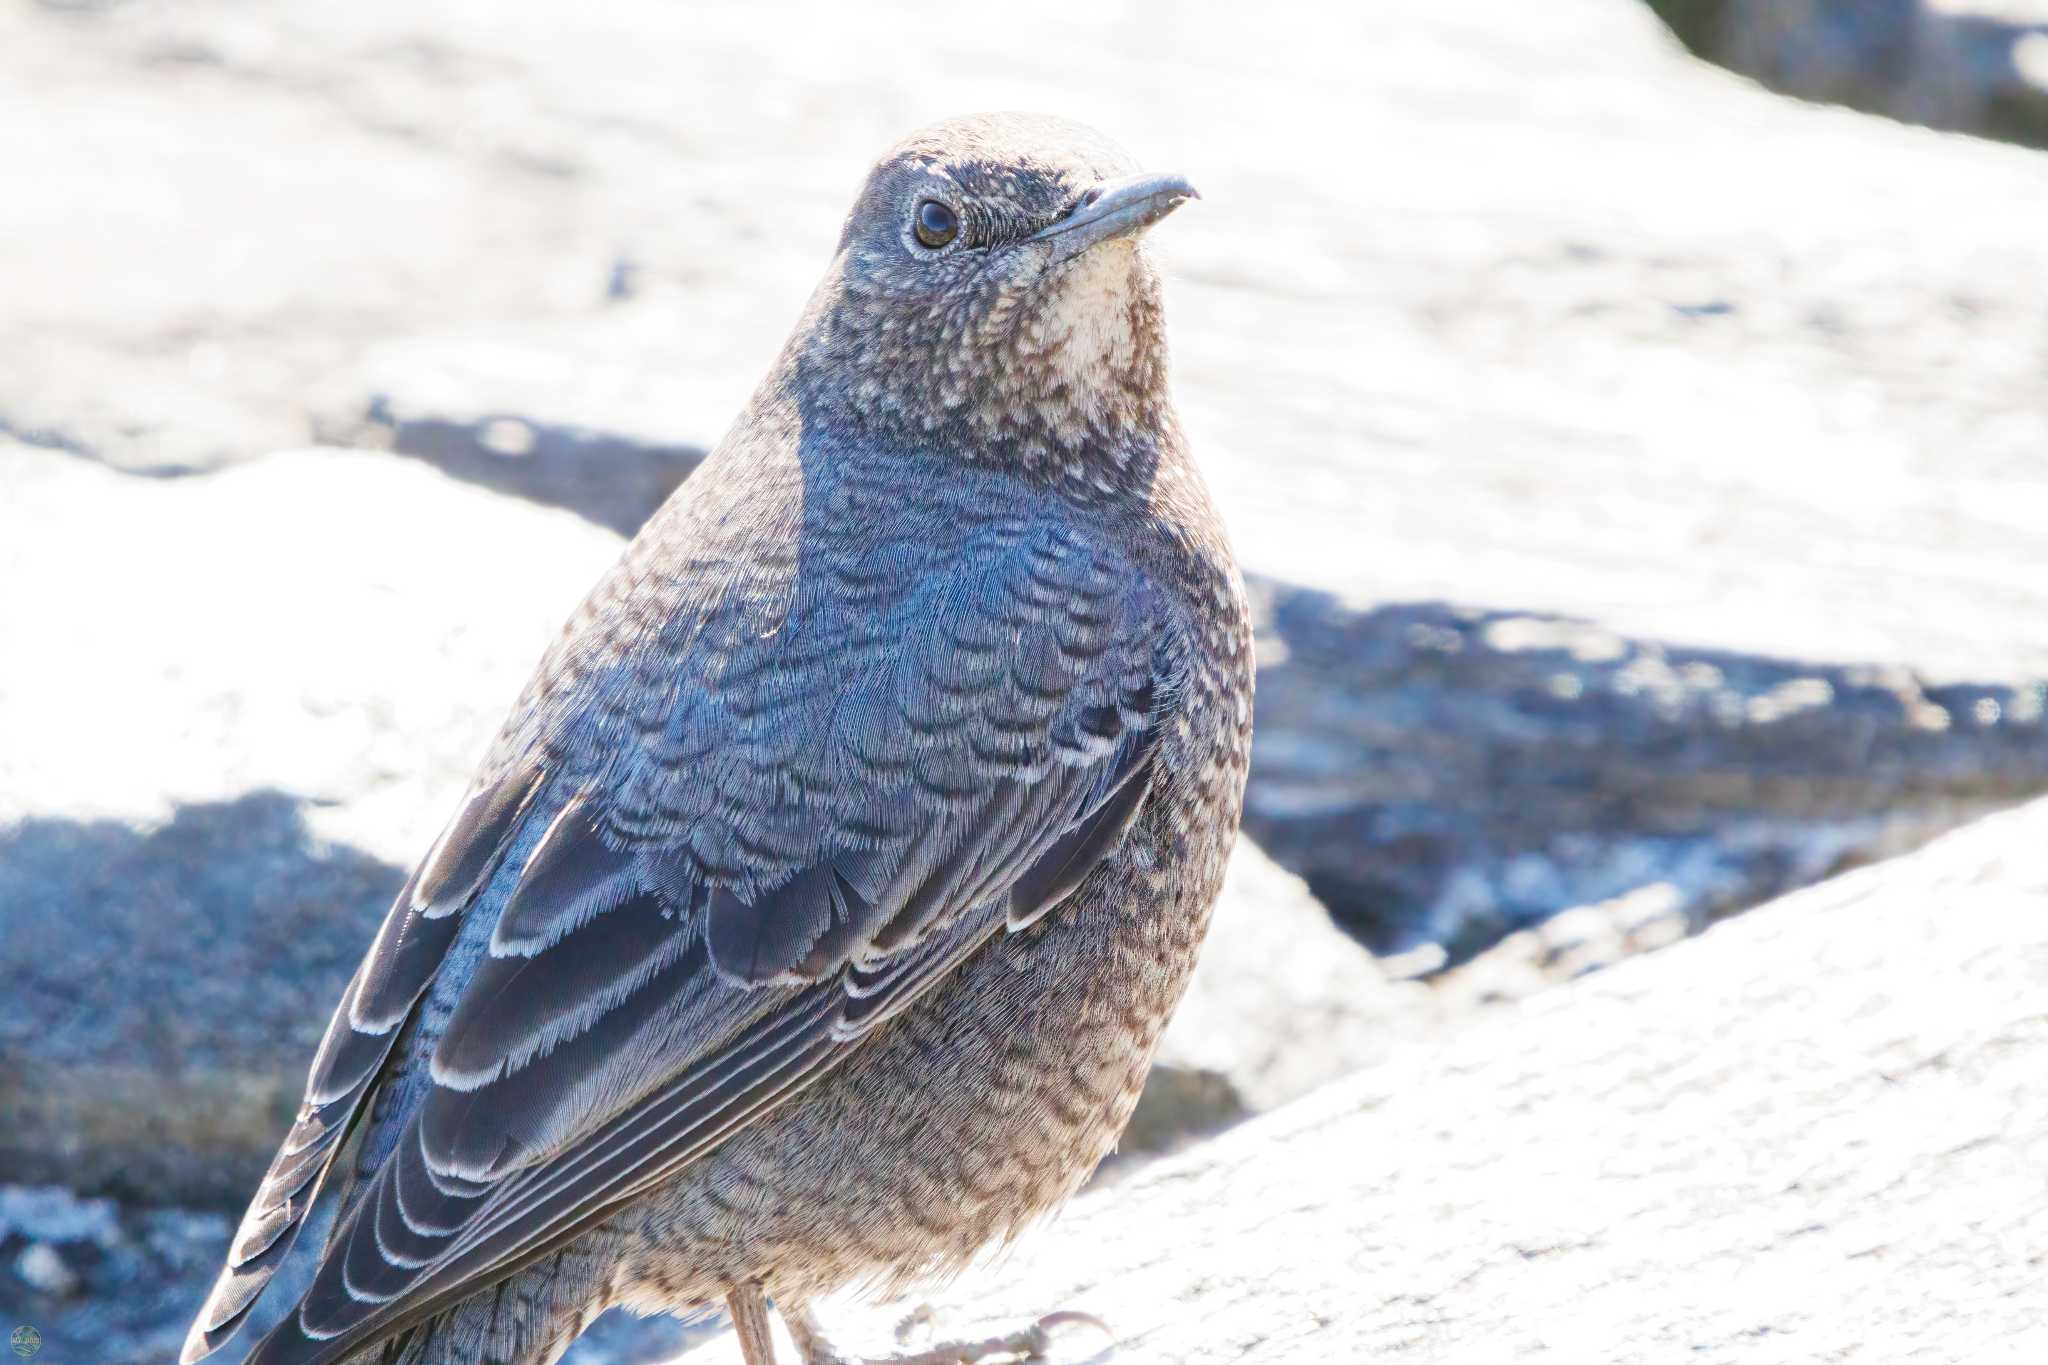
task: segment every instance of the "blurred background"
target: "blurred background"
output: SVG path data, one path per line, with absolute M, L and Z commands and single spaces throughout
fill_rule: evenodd
M 169 1360 L 292 1106 L 327 1009 L 560 619 L 737 412 L 822 270 L 850 195 L 881 148 L 928 120 L 988 107 L 1050 110 L 1092 123 L 1205 194 L 1153 239 L 1168 285 L 1178 400 L 1250 578 L 1262 628 L 1255 761 L 1243 842 L 1209 959 L 1122 1160 L 1169 1148 L 1482 1014 L 2048 788 L 2048 152 L 2048 4 L 1984 0 L 1389 0 L 1350 6 L 1111 4 L 1051 8 L 617 3 L 602 5 L 1 2 L 0 25 L 0 1329 L 33 1324 L 52 1361 Z M 686 1342 L 681 1327 L 606 1321 L 573 1365 L 662 1360 Z

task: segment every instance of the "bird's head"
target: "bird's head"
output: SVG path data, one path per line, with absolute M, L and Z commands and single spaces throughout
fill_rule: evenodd
M 847 420 L 908 440 L 945 443 L 970 458 L 996 460 L 1067 477 L 1103 477 L 1082 460 L 1121 459 L 1166 417 L 1165 346 L 1157 278 L 1140 245 L 1145 231 L 1196 193 L 1177 175 L 1143 174 L 1115 144 L 1082 125 L 1041 115 L 985 115 L 944 122 L 916 133 L 888 151 L 870 173 L 844 225 L 838 253 L 814 303 L 799 363 Z

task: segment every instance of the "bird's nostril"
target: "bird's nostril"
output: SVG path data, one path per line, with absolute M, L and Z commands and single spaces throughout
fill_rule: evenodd
M 1075 206 L 1076 211 L 1088 208 L 1101 198 L 1103 192 L 1100 187 L 1094 187 L 1083 193 Z

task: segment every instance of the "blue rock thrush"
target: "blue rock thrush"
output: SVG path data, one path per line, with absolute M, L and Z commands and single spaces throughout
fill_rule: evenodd
M 1240 579 L 1168 397 L 1160 287 L 1139 238 L 1195 192 L 1182 178 L 1140 174 L 1100 135 L 1049 117 L 983 116 L 936 125 L 893 148 L 867 176 L 826 274 L 773 368 L 715 453 L 645 527 L 567 625 L 512 711 L 462 806 L 405 887 L 345 993 L 312 1066 L 303 1106 L 244 1220 L 181 1359 L 203 1359 L 240 1325 L 330 1174 L 342 1204 L 310 1288 L 249 1358 L 253 1365 L 545 1365 L 604 1310 L 731 1310 L 749 1365 L 771 1365 L 770 1299 L 812 1365 L 837 1359 L 806 1304 L 845 1285 L 898 1288 L 959 1265 L 1065 1200 L 1117 1140 L 1196 957 L 1239 821 L 1251 730 L 1252 642 Z M 899 1358 L 952 1361 L 1042 1345 L 1049 1318 L 1005 1340 Z

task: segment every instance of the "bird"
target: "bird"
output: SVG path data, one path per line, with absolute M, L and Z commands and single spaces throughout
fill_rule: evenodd
M 812 1306 L 835 1291 L 902 1293 L 1011 1239 L 1072 1195 L 1115 1144 L 1197 957 L 1239 824 L 1250 751 L 1254 642 L 1241 576 L 1170 397 L 1162 287 L 1144 236 L 1196 193 L 1182 176 L 1148 173 L 1099 132 L 1051 115 L 987 113 L 930 125 L 891 147 L 865 176 L 828 267 L 769 372 L 711 455 L 644 526 L 551 643 L 447 825 L 405 883 L 331 1016 L 294 1121 L 252 1200 L 180 1357 L 194 1365 L 236 1334 L 325 1189 L 338 1210 L 305 1289 L 247 1357 L 251 1365 L 547 1365 L 604 1311 L 730 1315 L 747 1365 L 774 1365 L 771 1305 L 808 1365 L 842 1362 Z M 1073 1315 L 1050 1314 L 1006 1337 L 893 1358 L 903 1362 L 1029 1355 Z

